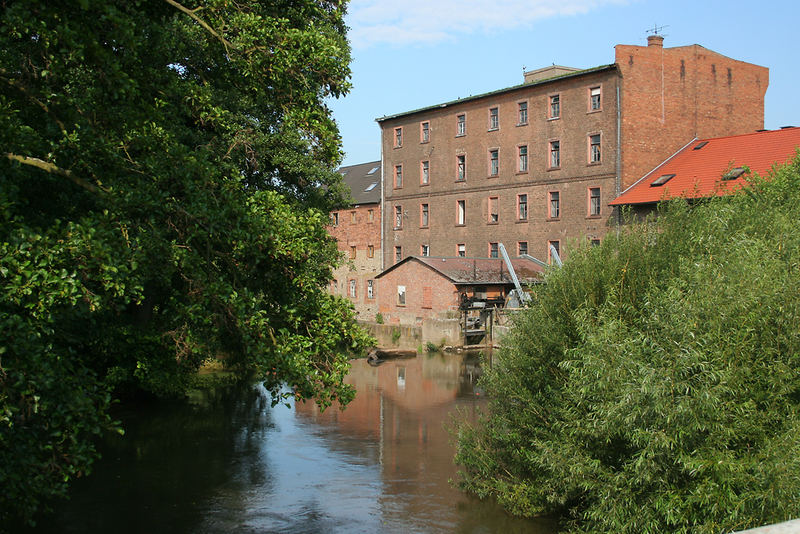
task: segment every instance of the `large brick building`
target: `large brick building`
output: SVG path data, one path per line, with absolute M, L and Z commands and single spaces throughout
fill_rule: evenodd
M 352 202 L 348 208 L 332 212 L 329 232 L 337 240 L 339 250 L 345 254 L 345 262 L 334 271 L 334 281 L 332 285 L 332 292 L 350 299 L 360 319 L 374 319 L 377 309 L 377 290 L 375 277 L 381 270 L 382 257 L 380 236 L 381 220 L 381 166 L 379 161 L 339 168 L 345 183 L 350 189 Z
M 526 73 L 522 85 L 377 119 L 382 131 L 383 203 L 383 269 L 411 255 L 494 257 L 502 241 L 513 256 L 526 253 L 546 261 L 550 243 L 564 256 L 569 239 L 600 240 L 614 222 L 614 209 L 608 205 L 622 190 L 695 137 L 711 137 L 752 132 L 763 127 L 764 96 L 768 83 L 768 68 L 733 60 L 697 45 L 663 48 L 662 36 L 650 36 L 647 46 L 617 45 L 614 64 L 583 70 L 555 66 Z

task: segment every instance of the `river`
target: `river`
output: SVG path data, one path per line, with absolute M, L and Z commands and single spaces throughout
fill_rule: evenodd
M 482 502 L 459 492 L 449 482 L 456 474 L 451 437 L 447 429 L 455 412 L 472 418 L 485 402 L 475 384 L 480 371 L 477 355 L 432 354 L 370 366 L 363 360 L 353 361 L 348 381 L 358 389 L 354 401 L 343 411 L 333 407 L 321 413 L 312 402 L 273 406 L 262 387 L 223 389 L 196 396 L 185 402 L 158 403 L 119 410 L 115 415 L 124 423 L 125 436 L 107 436 L 101 447 L 103 455 L 90 476 L 75 481 L 68 500 L 30 532 L 121 533 L 205 533 L 254 532 L 319 533 L 387 532 L 422 533 L 521 533 L 550 534 L 556 531 L 551 521 L 511 518 L 492 502 Z

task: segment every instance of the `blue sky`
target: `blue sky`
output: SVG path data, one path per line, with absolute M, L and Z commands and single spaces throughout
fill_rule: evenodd
M 374 119 L 522 83 L 522 69 L 531 70 L 553 64 L 584 68 L 613 63 L 615 44 L 645 45 L 649 29 L 663 25 L 664 47 L 698 44 L 732 58 L 769 67 L 770 81 L 765 100 L 765 128 L 773 129 L 788 125 L 800 126 L 800 37 L 797 28 L 800 6 L 797 0 L 733 1 L 612 0 L 351 0 L 347 18 L 353 58 L 351 67 L 353 88 L 347 97 L 329 102 L 341 132 L 346 166 L 380 159 L 380 130 Z

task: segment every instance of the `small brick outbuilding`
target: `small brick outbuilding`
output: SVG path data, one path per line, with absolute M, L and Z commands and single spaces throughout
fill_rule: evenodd
M 409 256 L 376 276 L 378 283 L 378 308 L 387 323 L 402 324 L 420 324 L 424 319 L 458 316 L 459 306 L 463 299 L 483 300 L 490 304 L 502 305 L 515 284 L 503 260 L 499 258 L 435 257 Z M 537 282 L 543 272 L 543 268 L 530 259 L 514 258 L 511 262 L 517 276 L 524 285 Z

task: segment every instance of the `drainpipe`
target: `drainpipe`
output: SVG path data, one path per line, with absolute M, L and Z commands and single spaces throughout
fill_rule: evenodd
M 621 194 L 621 110 L 620 83 L 620 78 L 618 75 L 616 87 L 616 110 L 617 114 L 616 143 L 616 164 L 615 187 L 615 199 Z M 617 230 L 617 234 L 619 234 L 621 223 L 621 211 L 620 207 L 616 207 Z
M 381 267 L 381 271 L 385 270 L 384 237 L 385 198 L 384 179 L 385 167 L 383 141 L 383 126 L 381 125 L 381 155 L 380 159 L 381 169 L 381 175 L 380 184 L 381 190 L 380 213 L 380 251 L 381 256 L 380 261 Z

